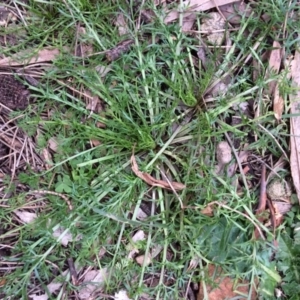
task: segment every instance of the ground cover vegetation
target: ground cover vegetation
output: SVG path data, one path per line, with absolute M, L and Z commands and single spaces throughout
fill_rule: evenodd
M 0 7 L 0 123 L 0 191 L 1 197 L 0 224 L 0 299 L 299 299 L 299 243 L 299 182 L 298 139 L 300 127 L 298 121 L 300 73 L 299 32 L 299 3 L 295 1 L 167 1 L 93 0 L 3 1 Z

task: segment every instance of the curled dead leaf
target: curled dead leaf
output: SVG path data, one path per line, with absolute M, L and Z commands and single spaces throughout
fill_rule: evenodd
M 201 213 L 207 216 L 213 216 L 214 214 L 213 208 L 214 204 L 213 205 L 209 204 L 205 207 L 205 208 L 201 210 Z
M 170 184 L 166 181 L 156 179 L 148 173 L 142 172 L 138 169 L 138 167 L 134 154 L 132 154 L 131 159 L 131 166 L 132 170 L 135 174 L 137 176 L 151 186 L 155 186 L 170 190 L 182 190 L 187 187 L 183 184 L 178 182 L 170 182 Z

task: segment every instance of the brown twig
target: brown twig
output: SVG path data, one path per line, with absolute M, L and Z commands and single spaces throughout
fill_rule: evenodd
M 265 220 L 264 216 L 261 216 L 261 213 L 265 211 L 266 207 L 267 200 L 266 183 L 266 167 L 264 163 L 262 166 L 261 178 L 260 187 L 259 203 L 255 213 L 259 222 L 263 223 Z M 257 228 L 255 228 L 253 235 L 255 239 L 258 239 L 259 235 L 258 231 L 257 233 Z
M 259 203 L 258 206 L 256 210 L 256 215 L 260 214 L 262 212 L 266 209 L 267 198 L 266 185 L 266 167 L 264 163 L 262 166 L 261 178 L 260 187 Z

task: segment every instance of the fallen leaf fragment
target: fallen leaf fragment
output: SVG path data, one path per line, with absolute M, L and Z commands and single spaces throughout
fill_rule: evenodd
M 54 293 L 60 289 L 63 284 L 62 277 L 66 276 L 69 272 L 70 271 L 66 270 L 58 277 L 60 278 L 55 278 L 51 283 L 47 285 L 47 289 L 50 295 Z M 30 294 L 29 297 L 33 300 L 48 300 L 49 298 L 48 294 L 36 295 L 38 294 Z
M 123 13 L 119 13 L 117 16 L 115 23 L 115 25 L 118 29 L 119 34 L 120 36 L 125 35 L 129 33 L 129 29 L 124 17 L 124 15 Z
M 17 53 L 11 56 L 12 57 L 7 57 L 0 60 L 0 64 L 1 66 L 8 65 L 13 66 L 20 65 L 24 65 L 43 62 L 48 61 L 53 61 L 60 53 L 59 49 L 53 48 L 45 48 L 38 51 L 34 56 L 31 54 L 36 52 L 32 50 L 28 51 L 27 49 L 26 51 Z
M 139 171 L 138 167 L 134 154 L 132 154 L 131 159 L 131 166 L 132 170 L 135 174 L 137 176 L 151 186 L 155 186 L 170 190 L 182 190 L 187 187 L 183 184 L 178 182 L 170 182 L 170 184 L 166 181 L 155 179 L 154 177 L 147 173 Z
M 66 247 L 67 246 L 69 242 L 74 241 L 78 241 L 82 239 L 82 236 L 80 235 L 78 235 L 74 238 L 70 231 L 68 229 L 65 233 L 66 229 L 60 226 L 58 226 L 58 227 L 54 229 L 53 234 L 52 234 L 54 238 L 58 239 L 61 244 Z
M 16 210 L 15 209 L 14 214 L 17 215 L 20 220 L 24 223 L 29 224 L 27 223 L 32 223 L 37 217 L 38 216 L 34 213 L 33 213 L 26 211 Z
M 42 155 L 44 159 L 45 163 L 45 166 L 47 170 L 51 168 L 53 165 L 52 157 L 48 149 L 47 148 L 43 148 L 42 151 Z
M 106 268 L 99 270 L 92 270 L 86 273 L 81 287 L 78 294 L 78 298 L 83 300 L 90 299 L 93 293 L 97 291 L 102 289 L 105 283 L 106 278 L 107 280 L 108 273 Z
M 167 11 L 166 15 L 167 15 L 163 22 L 166 23 L 166 24 L 178 19 L 180 14 L 180 10 L 186 9 L 183 14 L 183 18 L 185 18 L 200 11 L 205 11 L 215 7 L 218 7 L 227 4 L 235 2 L 237 2 L 240 0 L 189 0 L 185 0 L 187 1 L 182 1 L 182 8 L 178 8 L 177 10 L 173 10 Z
M 244 16 L 249 17 L 252 11 L 250 6 L 248 5 L 243 1 L 239 1 L 236 3 L 232 3 L 223 5 L 219 7 L 219 8 L 226 20 L 232 24 L 237 25 L 241 23 L 243 15 Z
M 141 255 L 137 257 L 135 258 L 137 259 L 135 259 L 137 263 L 141 266 L 143 266 L 145 260 L 145 266 L 147 266 L 152 262 L 152 258 L 150 253 L 148 253 L 147 258 L 145 255 Z
M 100 76 L 101 77 L 105 77 L 107 73 L 111 71 L 112 69 L 112 67 L 108 65 L 109 66 L 99 65 L 95 67 L 95 69 Z
M 140 230 L 138 230 L 134 235 L 132 238 L 132 243 L 128 244 L 127 249 L 131 251 L 129 253 L 127 258 L 132 259 L 135 254 L 140 252 L 137 246 L 135 245 L 140 241 L 142 241 L 146 239 L 144 231 Z
M 136 257 L 135 261 L 141 266 L 143 266 L 144 263 L 147 267 L 157 255 L 162 251 L 163 247 L 160 245 L 154 245 L 151 250 L 146 257 L 146 255 L 141 255 L 137 257 Z
M 93 44 L 90 42 L 88 42 L 86 37 L 87 35 L 85 27 L 78 25 L 76 29 L 76 38 L 75 55 L 79 57 L 86 57 L 92 54 L 93 54 Z M 82 41 L 85 40 L 85 42 Z
M 277 121 L 280 121 L 284 110 L 284 100 L 281 94 L 280 94 L 278 82 L 275 86 L 274 94 L 273 99 L 273 107 L 274 115 Z
M 102 103 L 100 99 L 97 95 L 93 95 L 89 90 L 85 90 L 84 93 L 86 100 L 86 109 L 90 111 L 96 113 L 100 113 L 102 110 L 103 112 L 103 107 Z
M 32 294 L 34 295 L 30 295 L 31 299 L 34 300 L 48 300 L 49 298 L 46 294 L 40 295 Z
M 118 291 L 120 292 L 115 293 L 114 298 L 116 300 L 132 300 L 128 297 L 127 292 L 128 291 L 122 290 Z
M 205 298 L 204 287 L 203 289 L 204 282 L 200 282 L 200 287 L 199 292 L 197 296 L 197 300 L 201 300 L 205 299 L 210 300 L 223 300 L 244 295 L 248 295 L 249 291 L 249 282 L 245 280 L 243 281 L 239 280 L 237 285 L 235 280 L 228 277 L 214 277 L 214 273 L 220 274 L 222 270 L 220 269 L 216 270 L 216 267 L 213 265 L 209 265 L 208 270 L 208 278 L 216 283 L 212 285 L 205 283 L 205 288 L 206 286 L 208 298 Z M 251 297 L 246 299 L 254 300 L 258 298 L 256 298 L 255 288 L 253 287 Z
M 48 145 L 51 150 L 55 152 L 58 152 L 59 142 L 57 138 L 55 137 L 51 137 L 48 141 Z
M 211 204 L 209 203 L 205 208 L 201 210 L 201 213 L 207 216 L 213 216 L 214 214 L 213 208 L 214 204 L 215 203 Z
M 139 207 L 137 214 L 137 219 L 140 220 L 144 220 L 148 218 L 148 215 L 140 208 Z
M 201 28 L 201 30 L 209 32 L 207 36 L 208 41 L 213 44 L 217 45 L 221 45 L 223 41 L 224 37 L 224 33 L 225 32 L 219 31 L 224 29 L 225 27 L 225 21 L 222 16 L 218 13 L 217 12 L 213 12 L 206 15 L 208 16 L 203 20 Z
M 276 41 L 273 41 L 273 49 L 270 54 L 269 63 L 268 69 L 266 73 L 266 78 L 267 80 L 270 76 L 271 72 L 277 74 L 278 74 L 281 63 L 282 57 L 282 51 L 280 43 Z M 268 88 L 270 95 L 273 95 L 275 91 L 276 83 L 278 83 L 274 80 L 275 81 L 271 81 L 268 85 Z
M 290 147 L 291 151 L 290 158 L 290 166 L 294 185 L 297 195 L 300 204 L 300 155 L 299 157 L 300 149 L 300 115 L 299 117 L 300 108 L 300 52 L 296 51 L 295 56 L 292 62 L 291 70 L 291 74 L 293 87 L 297 89 L 296 95 L 290 94 L 291 106 L 291 114 L 293 115 L 290 119 Z

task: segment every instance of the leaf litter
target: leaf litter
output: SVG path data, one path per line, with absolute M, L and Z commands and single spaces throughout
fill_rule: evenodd
M 235 46 L 226 35 L 228 29 L 225 25 L 229 23 L 233 26 L 241 26 L 243 16 L 249 17 L 253 12 L 251 7 L 243 2 L 226 0 L 202 1 L 194 0 L 190 1 L 181 1 L 182 7 L 168 9 L 167 1 L 156 1 L 154 5 L 164 7 L 165 16 L 163 20 L 166 24 L 179 21 L 181 26 L 180 30 L 185 33 L 202 34 L 203 38 L 197 50 L 200 60 L 206 69 L 209 62 L 206 56 L 216 49 L 225 49 L 226 53 L 232 55 Z M 18 128 L 6 112 L 1 117 L 1 145 L 2 149 L 1 174 L 9 175 L 14 178 L 24 170 L 24 166 L 28 165 L 39 171 L 51 170 L 54 164 L 53 160 L 58 152 L 59 144 L 64 142 L 57 137 L 52 135 L 47 141 L 48 147 L 39 152 L 34 138 Z M 285 112 L 285 100 L 281 93 L 281 85 L 284 80 L 284 75 L 289 66 L 283 64 L 285 46 L 273 39 L 272 50 L 262 55 L 268 59 L 268 68 L 264 78 L 269 83 L 262 93 L 272 99 L 274 115 L 278 124 L 283 122 L 282 116 Z M 264 201 L 256 210 L 258 224 L 255 222 L 256 238 L 263 237 L 262 231 L 267 226 L 272 226 L 274 230 L 280 224 L 273 218 L 283 219 L 275 200 L 285 199 L 288 206 L 285 213 L 292 209 L 291 199 L 292 188 L 285 186 L 275 197 L 271 191 L 266 189 L 267 181 L 266 174 L 259 174 L 254 183 L 262 186 L 260 198 Z M 57 60 L 67 48 L 60 49 L 47 47 L 36 51 L 31 48 L 0 59 L 0 66 L 6 68 L 0 75 L 6 76 L 7 70 L 12 77 L 14 66 L 32 67 Z M 104 79 L 109 73 L 114 71 L 114 63 L 134 49 L 135 41 L 130 38 L 130 28 L 124 14 L 119 12 L 113 24 L 124 39 L 113 47 L 104 51 L 107 64 L 94 66 L 94 70 Z M 233 80 L 241 70 L 235 64 L 224 62 L 217 56 L 215 67 L 227 65 L 227 68 L 221 68 L 207 85 L 202 95 L 212 97 L 203 100 L 208 109 L 213 108 L 216 99 L 229 93 L 234 100 L 235 95 L 231 93 Z M 298 145 L 298 127 L 297 119 L 299 95 L 289 95 L 291 103 L 290 142 L 290 165 L 294 187 L 300 200 Z M 78 299 L 87 299 L 104 290 L 107 276 L 111 269 L 87 269 L 79 281 L 80 288 L 77 293 Z M 68 78 L 63 84 L 81 101 L 85 103 L 85 109 L 89 111 L 89 118 L 105 113 L 104 99 L 93 90 L 78 86 L 72 86 L 72 78 Z M 140 171 L 133 152 L 130 159 L 132 173 L 153 189 L 160 188 L 167 191 L 186 191 L 190 186 L 161 176 L 164 180 L 155 178 L 152 174 Z M 133 244 L 128 243 L 128 258 L 133 259 L 139 267 L 152 265 L 155 259 L 159 260 L 163 246 L 154 243 L 149 249 L 149 253 L 136 256 L 140 251 L 134 244 L 146 240 L 147 234 L 142 229 L 131 237 Z M 242 186 L 241 181 L 249 189 L 253 183 L 245 177 L 251 172 L 255 178 L 255 168 L 248 161 L 248 144 L 246 143 L 235 156 L 239 163 L 229 177 L 236 175 L 236 180 L 232 182 L 232 186 L 238 193 Z M 235 150 L 232 145 L 241 143 L 241 139 L 235 139 L 229 144 L 226 140 L 216 143 L 216 154 L 217 164 L 215 172 L 217 176 L 222 177 L 229 170 L 232 154 Z M 236 296 L 241 293 L 248 294 L 248 288 L 236 292 L 233 280 L 229 275 L 222 278 L 217 276 L 214 283 L 218 285 L 217 291 L 209 287 L 208 299 L 223 299 Z M 77 25 L 77 39 L 74 54 L 83 60 L 94 55 L 94 44 L 87 42 L 81 42 L 87 35 L 85 27 Z M 52 235 L 65 247 L 70 243 L 79 243 L 82 237 L 73 235 L 63 226 L 58 225 Z M 64 200 L 71 212 L 73 205 L 67 196 L 58 192 L 32 189 L 28 191 L 28 186 L 20 185 L 16 188 L 18 193 L 52 195 Z M 218 209 L 231 209 L 226 203 L 211 201 L 200 212 L 208 217 L 214 216 Z M 296 51 L 291 63 L 290 76 L 295 87 L 299 88 L 299 52 Z M 20 206 L 14 213 L 22 223 L 33 223 L 37 217 L 36 212 L 25 211 Z M 147 24 L 155 21 L 156 12 L 149 10 L 141 10 L 137 27 L 142 30 L 142 21 Z M 256 108 L 249 101 L 245 102 L 245 109 L 241 115 L 252 109 L 257 118 L 262 116 L 261 106 Z M 205 19 L 198 30 L 193 30 L 197 17 L 197 13 L 209 11 Z M 241 101 L 236 101 L 239 105 L 235 106 L 235 102 L 227 104 L 228 111 L 232 109 L 238 118 L 242 110 Z M 64 284 L 52 282 L 47 286 L 51 295 L 60 290 Z M 260 170 L 262 162 L 268 166 L 270 173 L 274 171 L 276 163 L 273 165 L 262 156 L 258 160 Z M 117 299 L 129 299 L 127 290 L 120 290 L 113 296 Z M 255 61 L 259 60 L 255 55 L 251 54 L 239 62 L 246 64 L 250 61 L 256 66 Z M 90 142 L 93 148 L 101 145 L 101 139 L 91 137 Z M 33 294 L 32 299 L 48 299 L 48 295 L 39 293 Z M 273 185 L 281 186 L 289 181 L 283 177 L 283 180 L 274 180 Z M 199 259 L 191 260 L 190 270 L 198 267 Z M 243 212 L 232 209 L 237 214 L 249 218 L 249 211 Z M 214 267 L 208 266 L 208 278 L 213 278 Z M 261 215 L 269 208 L 271 217 L 261 218 Z M 234 124 L 225 119 L 227 125 L 237 129 L 240 124 Z M 103 246 L 98 258 L 102 259 L 107 253 Z M 140 220 L 147 220 L 149 216 L 145 214 L 136 218 Z M 198 299 L 204 299 L 200 287 L 197 293 Z M 259 138 L 254 136 L 246 142 L 257 142 Z M 35 105 L 35 102 L 27 102 L 23 109 L 27 109 L 29 105 Z M 3 199 L 9 198 L 9 193 L 2 193 Z M 241 158 L 242 153 L 247 153 L 246 160 Z M 97 127 L 106 130 L 106 124 Z M 240 283 L 248 286 L 249 282 L 245 281 Z M 199 286 L 207 284 L 203 280 Z M 261 41 L 253 48 L 254 52 Z M 175 166 L 172 173 L 177 174 Z M 213 27 L 220 22 L 220 27 Z M 278 74 L 276 81 L 272 78 Z M 20 87 L 27 91 L 25 85 Z M 31 94 L 23 92 L 26 97 Z M 62 275 L 67 276 L 66 269 Z M 14 183 L 10 180 L 9 187 Z M 269 152 L 266 156 L 273 156 Z M 289 194 L 282 194 L 283 190 Z

